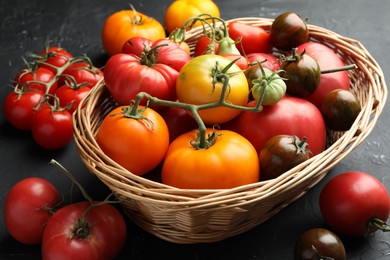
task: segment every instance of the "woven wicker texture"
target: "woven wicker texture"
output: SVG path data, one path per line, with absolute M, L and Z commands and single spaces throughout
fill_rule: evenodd
M 384 107 L 387 96 L 387 89 L 382 70 L 360 42 L 344 37 L 326 29 L 308 24 L 311 40 L 323 43 L 334 49 L 346 64 L 356 64 L 358 68 L 349 72 L 352 90 L 361 101 L 362 110 L 349 132 L 327 132 L 328 148 L 322 153 L 314 157 L 274 179 L 226 190 L 186 190 L 170 187 L 160 183 L 157 179 L 140 177 L 129 172 L 106 156 L 96 143 L 95 138 L 99 125 L 107 113 L 117 106 L 106 89 L 102 80 L 81 103 L 74 115 L 74 136 L 82 160 L 89 170 L 121 197 L 124 211 L 131 220 L 145 230 L 165 240 L 181 244 L 213 242 L 243 233 L 264 222 L 301 196 L 322 179 L 328 171 L 344 158 L 367 137 L 375 125 Z M 247 17 L 226 21 L 230 22 L 236 20 L 268 29 L 273 21 L 269 19 Z M 202 28 L 194 28 L 187 32 L 186 40 L 193 50 L 196 40 L 202 35 Z

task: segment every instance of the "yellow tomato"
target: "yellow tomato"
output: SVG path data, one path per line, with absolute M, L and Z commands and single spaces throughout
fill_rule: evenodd
M 223 82 L 217 82 L 213 84 L 216 69 L 223 70 L 231 61 L 221 56 L 212 54 L 208 55 L 201 55 L 192 59 L 180 70 L 176 84 L 176 91 L 179 101 L 186 103 L 197 105 L 202 105 L 220 101 L 223 86 Z M 227 70 L 227 74 L 230 74 L 225 100 L 228 103 L 240 106 L 246 106 L 248 101 L 249 91 L 248 83 L 244 73 L 235 63 Z M 200 116 L 205 124 L 209 125 L 216 124 L 221 124 L 229 121 L 241 113 L 242 110 L 221 106 L 198 110 Z
M 134 10 L 123 10 L 116 12 L 107 18 L 104 24 L 102 32 L 102 40 L 103 46 L 109 56 L 120 53 L 123 45 L 127 40 L 133 37 L 143 37 L 153 41 L 155 41 L 166 37 L 165 29 L 160 22 L 153 18 Z
M 187 20 L 193 17 L 197 16 L 201 14 L 209 14 L 216 17 L 220 17 L 220 12 L 218 7 L 213 1 L 209 0 L 177 0 L 172 2 L 170 6 L 166 9 L 164 20 L 166 29 L 169 33 L 176 29 L 181 27 Z M 195 26 L 201 25 L 199 21 Z

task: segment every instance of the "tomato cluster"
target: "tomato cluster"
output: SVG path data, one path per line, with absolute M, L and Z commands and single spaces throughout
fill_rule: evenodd
M 90 60 L 86 57 L 75 57 L 64 49 L 57 46 L 46 47 L 39 55 L 32 55 L 33 60 L 26 63 L 27 67 L 18 72 L 13 81 L 13 90 L 6 97 L 3 106 L 3 110 L 5 117 L 10 124 L 17 129 L 22 130 L 30 130 L 34 139 L 39 146 L 50 150 L 62 148 L 69 143 L 73 135 L 72 120 L 72 115 L 81 100 L 96 84 L 103 76 L 103 71 L 93 66 Z
M 93 201 L 86 193 L 77 181 L 71 175 L 72 181 L 81 188 L 85 197 L 84 201 L 65 204 L 60 192 L 52 183 L 45 179 L 36 177 L 25 178 L 15 184 L 9 191 L 5 200 L 4 211 L 5 224 L 12 237 L 17 241 L 24 244 L 36 245 L 41 244 L 42 250 L 42 259 L 94 259 L 113 259 L 119 254 L 125 242 L 127 232 L 124 217 L 118 209 L 110 204 L 110 200 L 100 201 Z M 53 161 L 56 164 L 69 174 L 65 168 Z M 96 257 L 91 258 L 91 254 Z

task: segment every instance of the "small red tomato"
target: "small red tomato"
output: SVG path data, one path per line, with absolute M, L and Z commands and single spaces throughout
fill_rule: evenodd
M 81 100 L 89 93 L 91 89 L 87 86 L 83 84 L 77 84 L 75 85 L 64 85 L 58 88 L 56 92 L 56 96 L 57 96 L 60 102 L 60 106 L 65 108 L 71 113 L 73 113 L 77 108 Z
M 34 115 L 32 125 L 31 127 L 32 135 L 36 143 L 43 148 L 50 150 L 59 149 L 64 147 L 71 141 L 73 136 L 72 115 L 67 109 L 58 106 L 45 106 L 38 109 Z M 55 103 L 59 102 L 57 97 L 54 97 L 58 100 Z
M 48 181 L 42 178 L 31 177 L 22 180 L 15 184 L 8 193 L 4 205 L 4 218 L 6 226 L 12 237 L 19 242 L 26 244 L 37 244 L 41 243 L 45 226 L 55 209 L 61 201 L 61 197 L 59 191 Z
M 213 45 L 211 42 L 211 40 L 209 36 L 204 35 L 197 40 L 194 50 L 194 56 L 196 57 L 205 54 L 217 54 L 219 49 L 219 47 L 218 43 L 215 42 Z M 214 49 L 213 47 L 214 45 Z
M 359 101 L 357 97 L 350 91 L 342 89 L 335 89 L 327 94 L 324 99 L 321 106 L 320 110 L 324 118 L 325 123 L 328 128 L 332 130 L 339 131 L 345 131 L 349 130 L 359 114 L 361 110 L 361 106 Z
M 259 155 L 260 164 L 261 170 L 261 179 L 266 180 L 275 178 L 310 158 L 310 151 L 306 147 L 308 144 L 305 137 L 300 140 L 297 136 L 285 135 L 275 135 L 266 142 L 261 151 Z
M 43 67 L 52 71 L 55 75 L 58 74 L 60 68 L 61 69 L 68 64 L 67 63 L 74 57 L 69 52 L 62 48 L 57 46 L 50 46 L 52 47 L 48 47 L 40 53 L 40 56 L 38 60 L 39 67 Z
M 35 109 L 41 101 L 43 99 L 44 93 L 40 91 L 27 91 L 25 92 L 17 90 L 9 93 L 6 97 L 4 101 L 3 108 L 3 112 L 5 117 L 10 124 L 14 127 L 20 130 L 30 130 L 32 122 L 33 114 L 35 113 Z
M 102 79 L 104 75 L 103 71 L 95 67 L 89 63 L 87 62 L 76 62 L 67 67 L 63 72 L 60 78 L 59 79 L 59 85 L 61 86 L 65 84 L 70 81 L 66 78 L 69 76 L 73 77 L 76 82 L 80 84 L 83 83 L 90 88 L 94 87 L 98 81 Z M 67 75 L 68 76 L 63 76 L 63 75 Z
M 35 69 L 24 69 L 19 72 L 15 77 L 14 83 L 22 86 L 27 89 L 33 89 L 38 90 L 44 93 L 54 94 L 57 88 L 58 82 L 57 84 L 56 75 L 52 71 L 46 68 L 41 68 L 39 67 Z
M 388 224 L 385 223 L 389 217 L 390 207 L 390 199 L 386 188 L 378 179 L 367 173 L 355 171 L 351 171 L 340 174 L 334 177 L 325 185 L 321 191 L 319 201 L 321 212 L 326 222 L 334 232 L 351 237 L 362 237 L 370 234 L 383 227 L 384 230 L 388 230 Z

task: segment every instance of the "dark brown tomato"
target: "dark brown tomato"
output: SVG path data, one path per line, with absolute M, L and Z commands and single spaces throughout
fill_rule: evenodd
M 325 124 L 329 129 L 336 131 L 345 131 L 349 130 L 359 114 L 361 110 L 361 106 L 358 98 L 351 92 L 347 90 L 341 89 L 333 90 L 326 95 L 322 103 L 320 110 L 324 118 Z
M 300 140 L 297 136 L 287 135 L 275 135 L 267 141 L 260 153 L 259 156 L 261 171 L 261 180 L 267 180 L 272 179 L 277 177 L 301 163 L 310 158 L 310 151 L 306 147 L 308 144 L 305 137 Z
M 321 70 L 319 64 L 315 60 L 315 59 L 308 55 L 303 53 L 302 54 L 298 54 L 294 51 L 291 57 L 287 57 L 282 63 L 280 76 L 286 79 L 287 91 L 286 91 L 288 95 L 304 98 L 308 96 L 314 92 L 318 87 L 320 83 Z
M 276 17 L 271 26 L 270 33 L 270 38 L 271 44 L 275 47 L 280 50 L 289 51 L 294 48 L 304 43 L 309 41 L 309 31 L 307 27 L 306 23 L 300 16 L 295 13 L 291 12 L 285 12 Z
M 330 231 L 326 229 L 320 228 L 314 228 L 308 230 L 301 235 L 298 239 L 295 246 L 294 251 L 294 260 L 311 260 L 322 259 L 326 260 L 330 259 L 335 260 L 346 260 L 346 253 L 345 248 L 341 240 L 337 235 Z

